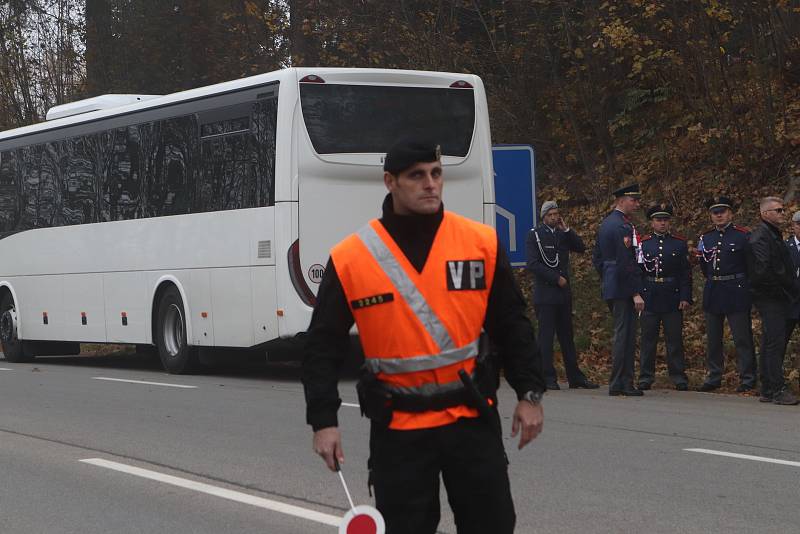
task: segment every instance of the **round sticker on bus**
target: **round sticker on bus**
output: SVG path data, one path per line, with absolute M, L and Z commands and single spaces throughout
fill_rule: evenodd
M 319 284 L 324 276 L 325 269 L 322 265 L 318 264 L 314 264 L 309 268 L 308 275 L 309 280 L 314 283 Z

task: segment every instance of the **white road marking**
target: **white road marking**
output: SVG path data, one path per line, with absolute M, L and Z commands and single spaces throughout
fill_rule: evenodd
M 763 457 L 729 452 L 698 448 L 693 448 L 689 449 L 683 449 L 684 451 L 693 452 L 741 459 L 792 466 L 796 467 L 800 467 L 800 462 Z
M 0 368 L 0 371 L 13 371 L 13 369 L 9 368 Z
M 339 517 L 292 505 L 255 496 L 215 486 L 128 465 L 98 458 L 82 459 L 80 462 L 89 464 L 176 486 L 233 501 L 254 506 L 316 522 L 327 525 L 338 527 L 341 521 Z
M 191 389 L 197 388 L 197 386 L 166 383 L 155 382 L 123 379 L 104 377 L 92 377 L 92 379 L 110 381 L 130 383 L 148 385 L 168 387 Z
M 342 406 L 346 406 L 351 407 L 360 408 L 360 404 L 342 402 Z

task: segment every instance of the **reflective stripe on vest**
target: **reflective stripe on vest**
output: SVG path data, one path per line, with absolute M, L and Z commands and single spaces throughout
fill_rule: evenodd
M 453 382 L 442 384 L 429 383 L 414 387 L 393 385 L 384 383 L 384 387 L 391 392 L 404 395 L 419 395 L 425 397 L 432 397 L 439 394 L 453 392 L 464 388 L 463 382 L 459 380 Z M 470 377 L 475 380 L 474 373 Z
M 424 326 L 431 337 L 443 352 L 454 347 L 453 340 L 416 286 L 409 278 L 392 253 L 371 225 L 367 224 L 357 234 L 381 268 L 386 274 L 400 294 L 406 301 Z M 434 365 L 418 369 L 396 370 L 395 373 L 434 368 L 442 365 Z M 438 355 L 425 356 L 425 358 L 435 359 Z M 460 360 L 451 360 L 447 363 L 454 363 Z
M 478 351 L 479 341 L 475 340 L 464 347 L 449 349 L 433 355 L 425 355 L 406 358 L 366 358 L 365 364 L 369 370 L 375 373 L 382 372 L 388 374 L 397 374 L 434 369 L 466 360 L 476 356 Z

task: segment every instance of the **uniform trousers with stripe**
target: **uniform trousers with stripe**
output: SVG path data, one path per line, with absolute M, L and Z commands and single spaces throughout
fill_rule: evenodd
M 539 328 L 539 346 L 545 378 L 548 383 L 557 383 L 557 375 L 554 365 L 553 344 L 555 335 L 557 335 L 563 358 L 565 371 L 570 385 L 580 384 L 586 382 L 587 378 L 579 368 L 577 358 L 577 351 L 575 346 L 572 316 L 571 295 L 568 301 L 555 304 L 535 304 L 535 311 Z
M 508 464 L 501 437 L 493 424 L 481 418 L 461 418 L 454 423 L 439 427 L 415 430 L 394 430 L 375 423 L 371 425 L 369 466 L 371 483 L 374 487 L 377 508 L 386 519 L 386 534 L 435 534 L 440 520 L 440 476 L 445 486 L 449 503 L 454 515 L 458 534 L 512 534 L 516 520 L 507 471 Z
M 751 316 L 749 311 L 724 314 L 705 312 L 707 343 L 707 351 L 706 360 L 708 373 L 704 383 L 720 387 L 725 364 L 723 352 L 723 336 L 724 320 L 727 319 L 734 342 L 737 356 L 737 369 L 741 384 L 753 388 L 756 383 L 756 372 L 757 366 L 752 335 Z
M 659 313 L 645 310 L 640 317 L 641 336 L 640 349 L 640 364 L 639 383 L 652 385 L 655 380 L 656 354 L 660 328 L 663 324 L 666 353 L 666 360 L 670 380 L 676 385 L 688 384 L 688 380 L 685 370 L 685 363 L 683 341 L 683 313 L 679 310 L 663 313 Z
M 609 391 L 623 391 L 633 389 L 636 328 L 635 308 L 632 297 L 621 299 L 615 299 L 607 301 L 612 313 L 614 324 L 614 328 L 612 344 L 612 366 L 609 387 Z

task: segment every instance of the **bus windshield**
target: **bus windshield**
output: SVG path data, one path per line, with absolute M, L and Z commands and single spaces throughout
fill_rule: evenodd
M 315 151 L 319 154 L 354 153 L 385 153 L 390 145 L 403 133 L 420 132 L 440 143 L 444 155 L 463 157 L 468 153 L 472 138 L 475 120 L 474 91 L 469 89 L 352 85 L 317 83 L 300 83 L 300 93 L 303 116 Z

